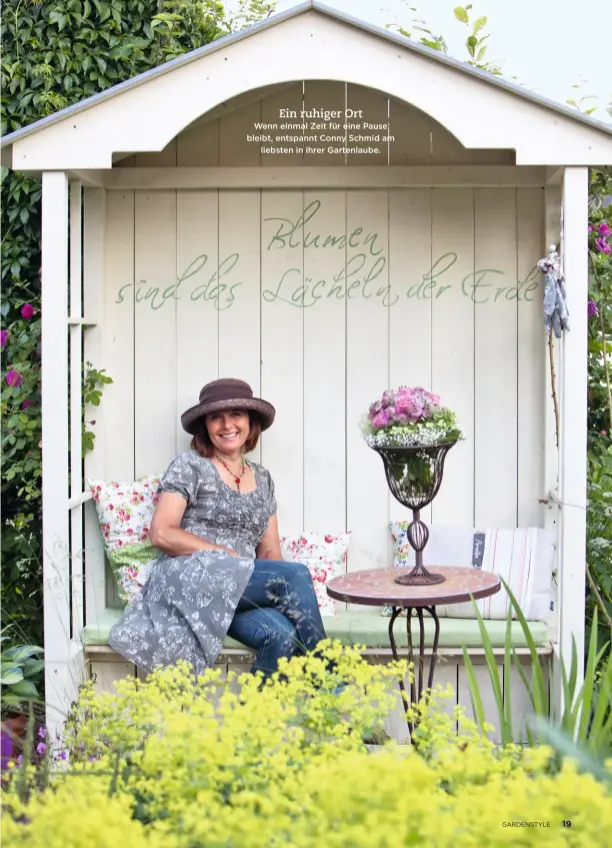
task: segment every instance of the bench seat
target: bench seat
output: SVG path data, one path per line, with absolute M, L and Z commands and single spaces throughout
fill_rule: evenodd
M 370 649 L 389 649 L 388 628 L 390 618 L 383 617 L 379 611 L 347 611 L 342 611 L 335 617 L 324 617 L 324 624 L 329 638 L 338 640 L 345 644 L 358 644 Z M 439 649 L 481 649 L 482 641 L 477 619 L 440 618 Z M 100 616 L 98 622 L 85 626 L 83 639 L 85 647 L 107 646 L 110 629 L 121 616 L 122 609 L 108 608 Z M 506 622 L 502 620 L 486 620 L 484 623 L 493 647 L 499 649 L 505 646 Z M 546 623 L 537 621 L 528 623 L 536 646 L 542 652 L 550 650 L 550 636 Z M 522 628 L 518 620 L 511 623 L 512 646 L 517 649 L 524 649 L 528 647 Z M 406 621 L 403 617 L 395 623 L 394 631 L 399 648 L 406 646 Z M 425 622 L 426 645 L 429 649 L 433 642 L 434 622 L 426 615 Z M 244 649 L 243 645 L 229 637 L 224 640 L 224 649 Z M 413 639 L 418 646 L 418 620 L 413 622 Z

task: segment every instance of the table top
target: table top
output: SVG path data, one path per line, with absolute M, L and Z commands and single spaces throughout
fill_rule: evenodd
M 396 583 L 395 578 L 402 573 L 407 573 L 412 569 L 400 568 L 373 569 L 358 571 L 333 578 L 327 584 L 327 593 L 336 600 L 363 605 L 378 606 L 419 607 L 470 601 L 470 595 L 476 600 L 496 593 L 501 589 L 499 576 L 471 566 L 437 566 L 427 564 L 427 570 L 433 573 L 443 574 L 446 579 L 441 583 L 423 586 L 407 586 Z

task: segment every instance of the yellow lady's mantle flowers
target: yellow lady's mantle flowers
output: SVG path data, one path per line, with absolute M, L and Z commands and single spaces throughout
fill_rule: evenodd
M 337 673 L 328 676 L 322 658 L 295 658 L 280 670 L 286 674 L 263 686 L 250 674 L 223 680 L 219 671 L 212 671 L 195 681 L 185 666 L 155 672 L 145 683 L 130 679 L 118 684 L 116 693 L 96 696 L 88 685 L 83 691 L 67 731 L 68 769 L 54 772 L 50 786 L 40 793 L 32 782 L 29 800 L 19 800 L 17 774 L 5 790 L 2 828 L 4 848 L 264 848 L 390 848 L 419 844 L 433 848 L 510 845 L 591 846 L 612 829 L 612 800 L 609 787 L 578 771 L 570 761 L 555 770 L 550 749 L 497 748 L 479 735 L 474 724 L 459 715 L 459 735 L 453 718 L 440 707 L 441 690 L 436 691 L 420 725 L 417 748 L 390 743 L 371 754 L 361 741 L 364 734 L 380 727 L 393 702 L 392 684 L 403 667 L 366 664 L 358 650 L 329 643 L 326 654 L 337 661 Z M 349 685 L 337 696 L 333 691 L 341 680 Z

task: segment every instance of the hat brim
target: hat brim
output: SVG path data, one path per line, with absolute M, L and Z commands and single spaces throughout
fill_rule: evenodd
M 259 398 L 224 399 L 219 401 L 193 406 L 181 415 L 181 422 L 184 430 L 191 435 L 196 435 L 198 420 L 211 413 L 228 409 L 246 410 L 258 413 L 260 418 L 262 431 L 268 429 L 273 423 L 275 416 L 275 409 L 271 404 Z

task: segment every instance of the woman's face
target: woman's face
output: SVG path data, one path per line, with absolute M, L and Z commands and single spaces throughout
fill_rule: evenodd
M 219 453 L 236 456 L 240 454 L 250 432 L 250 420 L 247 412 L 240 410 L 224 410 L 206 415 L 205 421 L 210 439 L 214 447 Z

